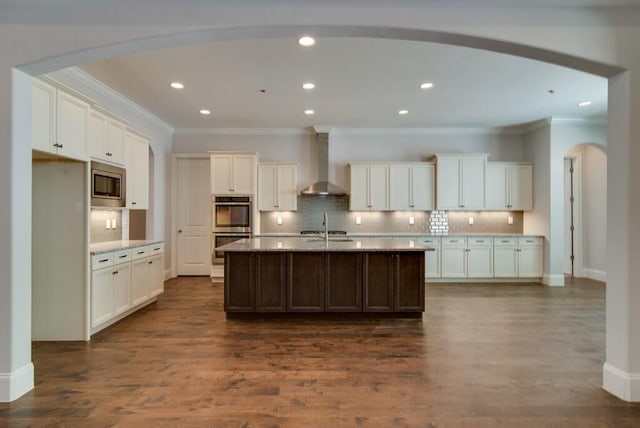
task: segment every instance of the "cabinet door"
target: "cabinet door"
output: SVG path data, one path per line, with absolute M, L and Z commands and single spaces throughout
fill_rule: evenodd
M 225 297 L 224 308 L 226 312 L 251 312 L 255 310 L 255 292 L 254 255 L 247 253 L 227 253 L 225 255 L 224 299 Z
M 278 182 L 277 165 L 258 165 L 258 209 L 261 211 L 273 211 L 278 209 L 277 191 L 278 187 Z
M 389 174 L 389 165 L 370 165 L 369 186 L 370 209 L 376 211 L 389 210 L 389 186 L 388 188 L 389 180 L 388 176 Z
M 342 253 L 332 252 L 327 254 L 327 264 L 326 273 L 327 277 L 326 302 L 326 310 L 329 312 L 362 312 L 362 255 L 354 252 L 348 252 Z
M 89 152 L 91 157 L 102 160 L 109 160 L 107 155 L 108 151 L 107 145 L 108 119 L 104 114 L 94 110 L 90 110 L 88 128 Z
M 369 182 L 369 169 L 367 165 L 351 165 L 350 170 L 351 174 L 350 191 L 350 210 L 355 211 L 369 211 L 369 206 L 368 184 Z
M 407 211 L 414 208 L 411 196 L 412 194 L 412 165 L 389 165 L 389 206 L 390 210 L 396 210 Z
M 126 125 L 113 119 L 109 119 L 107 129 L 107 135 L 106 148 L 107 160 L 114 163 L 121 164 L 125 163 L 126 126 Z
M 149 277 L 148 260 L 144 258 L 142 259 L 136 260 L 131 263 L 131 305 L 134 306 L 138 305 L 149 299 Z
M 410 208 L 419 211 L 426 211 L 434 209 L 434 164 L 413 164 L 411 171 L 411 200 L 412 202 Z
M 493 277 L 493 246 L 490 238 L 483 238 L 485 239 L 469 240 L 467 252 L 467 276 L 470 278 L 489 278 Z
M 466 256 L 467 242 L 465 237 L 447 237 L 442 239 L 442 253 L 441 260 L 442 278 L 462 278 L 467 277 L 467 269 Z
M 494 246 L 494 277 L 499 278 L 514 278 L 518 276 L 518 254 L 516 246 L 506 246 L 504 247 Z
M 113 288 L 113 312 L 114 316 L 127 311 L 131 306 L 131 267 L 130 263 L 127 263 L 118 265 L 113 268 L 112 282 Z
M 56 89 L 52 86 L 34 78 L 32 89 L 32 148 L 44 152 L 55 153 L 56 149 L 53 145 L 56 141 L 57 136 L 56 127 L 56 105 L 57 101 L 56 96 Z
M 428 246 L 434 249 L 434 251 L 425 251 L 425 278 L 437 278 L 441 277 L 440 266 L 441 250 L 440 245 L 440 238 L 428 238 L 421 241 L 422 245 Z
M 232 183 L 232 155 L 224 154 L 211 155 L 211 188 L 212 194 L 219 195 L 231 194 Z
M 113 276 L 114 268 L 107 268 L 93 271 L 91 281 L 91 326 L 95 327 L 109 320 L 114 316 L 113 307 L 113 291 L 111 277 Z
M 365 269 L 364 286 L 364 295 L 363 310 L 366 312 L 388 312 L 393 311 L 394 305 L 394 292 L 393 285 L 396 278 L 396 266 L 395 259 L 391 254 L 383 253 L 366 253 L 364 256 Z
M 162 254 L 147 259 L 147 265 L 149 278 L 148 279 L 149 293 L 149 297 L 151 298 L 163 293 L 164 291 L 164 272 L 163 262 L 164 258 Z
M 57 153 L 67 157 L 82 160 L 88 160 L 87 136 L 88 128 L 89 104 L 61 91 L 57 91 L 57 121 L 56 125 L 57 131 L 58 148 Z
M 460 194 L 460 162 L 458 157 L 439 157 L 437 161 L 436 173 L 437 177 L 436 182 L 437 189 L 436 191 L 437 209 L 442 210 L 459 210 L 461 205 Z
M 288 311 L 293 312 L 323 312 L 325 307 L 325 268 L 326 264 L 325 253 L 289 253 L 288 268 Z
M 402 253 L 395 255 L 396 263 L 396 277 L 394 283 L 395 294 L 394 297 L 394 311 L 399 312 L 420 312 L 424 310 L 424 252 L 418 252 L 416 253 Z
M 127 207 L 133 209 L 148 209 L 149 189 L 149 144 L 147 140 L 134 134 L 129 134 L 129 144 L 130 156 L 127 171 Z
M 509 210 L 533 210 L 533 176 L 533 165 L 513 165 L 510 169 L 510 193 Z
M 543 271 L 542 247 L 521 247 L 519 248 L 518 265 L 518 276 L 522 278 L 538 278 L 542 277 Z
M 484 196 L 485 184 L 485 171 L 486 157 L 476 156 L 474 157 L 466 157 L 462 158 L 461 194 L 461 208 L 465 210 L 475 210 L 484 209 L 485 200 Z
M 278 209 L 284 211 L 293 211 L 297 210 L 297 165 L 278 165 L 277 170 L 277 200 Z
M 286 255 L 283 253 L 260 253 L 255 256 L 255 299 L 257 312 L 282 312 L 286 311 Z
M 486 205 L 486 209 L 493 210 L 504 210 L 508 209 L 508 166 L 504 164 L 498 164 L 488 163 L 486 169 L 486 184 L 485 189 Z
M 254 182 L 256 163 L 254 155 L 233 155 L 232 176 L 232 186 L 230 190 L 232 193 L 239 194 L 253 195 L 255 193 Z

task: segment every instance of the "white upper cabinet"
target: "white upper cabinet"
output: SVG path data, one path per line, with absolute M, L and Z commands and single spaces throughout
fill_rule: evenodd
M 254 195 L 256 191 L 257 181 L 257 154 L 211 153 L 211 188 L 212 194 L 219 195 Z
M 486 200 L 486 209 L 491 210 L 531 210 L 533 207 L 532 174 L 533 168 L 531 164 L 492 162 L 488 162 L 486 170 L 486 188 L 485 192 Z
M 297 164 L 291 164 L 259 163 L 258 168 L 258 209 L 261 211 L 295 211 L 297 208 Z
M 415 163 L 411 164 L 389 164 L 389 197 L 391 210 L 407 210 L 427 211 L 434 209 L 434 165 L 431 163 Z
M 485 171 L 487 154 L 438 154 L 436 169 L 436 187 L 437 209 L 446 210 L 483 210 L 485 205 Z
M 32 89 L 32 149 L 80 160 L 88 160 L 88 151 L 87 146 L 88 136 L 89 104 L 82 100 L 58 89 L 53 86 L 34 78 Z
M 92 108 L 89 115 L 89 125 L 88 129 L 89 135 L 89 148 L 91 157 L 99 160 L 121 165 L 125 165 L 126 125 L 122 122 L 110 117 Z
M 129 154 L 128 159 L 126 189 L 127 187 L 126 202 L 126 207 L 132 209 L 148 209 L 149 195 L 149 141 L 143 137 L 133 133 L 127 132 L 126 137 L 127 145 Z
M 389 164 L 351 164 L 351 181 L 350 210 L 355 211 L 380 211 L 389 210 Z

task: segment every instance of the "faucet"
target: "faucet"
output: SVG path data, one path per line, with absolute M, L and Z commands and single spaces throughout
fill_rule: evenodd
M 325 243 L 329 244 L 328 243 L 329 239 L 328 226 L 328 217 L 327 212 L 324 212 L 323 217 L 324 235 Z

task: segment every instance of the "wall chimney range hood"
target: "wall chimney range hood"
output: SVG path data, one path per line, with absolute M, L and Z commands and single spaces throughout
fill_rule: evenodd
M 319 131 L 316 127 L 316 142 L 318 154 L 318 181 L 314 183 L 300 192 L 302 195 L 315 196 L 344 196 L 348 193 L 344 189 L 328 181 L 329 157 L 329 132 Z

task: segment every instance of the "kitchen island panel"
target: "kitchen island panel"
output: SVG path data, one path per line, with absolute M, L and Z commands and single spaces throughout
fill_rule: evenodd
M 289 279 L 288 288 L 288 311 L 293 312 L 324 312 L 325 270 L 326 258 L 324 253 L 288 253 L 288 260 Z
M 395 279 L 395 268 L 394 264 L 395 258 L 395 254 L 379 253 L 367 253 L 365 256 L 365 275 L 364 298 L 364 312 L 389 312 L 393 311 L 393 294 Z
M 327 269 L 326 269 L 328 281 L 326 287 L 326 308 L 328 312 L 362 312 L 362 255 L 357 253 L 346 252 L 344 253 L 327 253 Z
M 256 273 L 255 283 L 256 293 L 256 312 L 284 312 L 287 310 L 286 299 L 286 255 L 282 253 L 264 253 L 255 255 Z
M 225 311 L 242 312 L 251 312 L 255 311 L 255 302 L 254 255 L 250 253 L 227 253 L 225 256 L 225 279 L 224 283 L 225 291 L 225 298 L 224 303 Z

